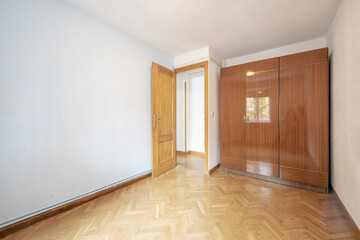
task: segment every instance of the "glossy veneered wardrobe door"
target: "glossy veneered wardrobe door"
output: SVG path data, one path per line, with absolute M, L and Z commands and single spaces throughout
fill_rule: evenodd
M 243 118 L 245 114 L 246 88 L 246 70 L 245 65 L 240 65 L 235 67 L 230 67 L 221 69 L 220 92 L 220 150 L 220 163 L 222 167 L 230 168 L 243 171 L 246 171 L 246 129 L 245 122 Z
M 247 64 L 246 89 L 246 132 L 247 164 L 247 172 L 249 172 L 274 177 L 278 177 L 279 162 L 278 155 L 278 106 L 279 72 L 279 58 L 274 58 L 250 63 Z
M 328 188 L 328 166 L 329 160 L 328 143 L 328 133 L 329 129 L 328 122 L 329 111 L 328 102 L 328 70 L 327 49 L 322 49 L 286 56 L 280 58 L 280 178 L 283 179 Z

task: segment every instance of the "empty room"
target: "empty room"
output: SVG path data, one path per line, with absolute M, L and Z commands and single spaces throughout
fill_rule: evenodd
M 360 0 L 354 0 L 155 0 L 0 0 L 0 239 L 34 239 L 38 240 L 63 239 L 215 239 L 360 239 L 360 108 L 357 104 L 360 100 Z

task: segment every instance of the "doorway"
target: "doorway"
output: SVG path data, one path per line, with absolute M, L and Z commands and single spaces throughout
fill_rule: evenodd
M 175 69 L 176 79 L 176 151 L 179 158 L 185 158 L 190 155 L 192 159 L 196 158 L 203 159 L 203 164 L 201 163 L 206 174 L 208 174 L 208 148 L 207 144 L 208 130 L 208 119 L 207 115 L 208 101 L 207 97 L 208 75 L 208 63 L 207 61 Z

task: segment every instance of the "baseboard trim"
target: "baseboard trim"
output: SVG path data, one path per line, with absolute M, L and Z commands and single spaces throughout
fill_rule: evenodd
M 112 184 L 108 186 L 104 189 L 76 199 L 72 201 L 66 203 L 59 206 L 55 205 L 56 207 L 43 211 L 39 213 L 26 218 L 22 218 L 18 221 L 12 220 L 17 222 L 15 222 L 0 228 L 0 239 L 12 233 L 16 232 L 32 225 L 41 221 L 59 214 L 81 205 L 85 203 L 110 193 L 116 190 L 123 188 L 141 180 L 150 177 L 152 173 L 147 171 L 145 174 L 140 175 L 136 175 L 132 178 L 128 178 L 129 180 L 122 181 L 118 184 Z
M 203 157 L 205 156 L 205 153 L 201 152 L 193 151 L 188 151 L 187 154 L 195 155 Z
M 188 153 L 184 151 L 176 151 L 177 154 L 182 155 L 186 155 Z
M 192 154 L 190 155 L 195 155 L 203 157 L 205 156 L 205 153 L 201 152 L 193 151 L 185 151 L 187 152 L 183 151 L 176 151 L 177 154 L 182 155 L 187 155 Z
M 220 166 L 220 162 L 219 164 L 215 165 L 209 172 L 210 175 L 216 171 Z
M 360 228 L 359 228 L 354 220 L 343 203 L 335 190 L 331 184 L 330 186 L 330 191 L 333 192 L 334 195 L 336 199 L 337 199 L 347 216 L 350 220 L 351 221 L 354 228 L 355 229 L 357 230 L 357 235 L 358 233 L 357 238 L 358 236 L 360 240 Z

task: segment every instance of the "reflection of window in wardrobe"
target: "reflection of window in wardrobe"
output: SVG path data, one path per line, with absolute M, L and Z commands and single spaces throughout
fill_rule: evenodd
M 270 100 L 269 96 L 264 96 L 266 97 L 247 97 L 246 102 L 247 116 L 249 116 L 249 121 L 261 121 L 263 122 L 270 121 Z

